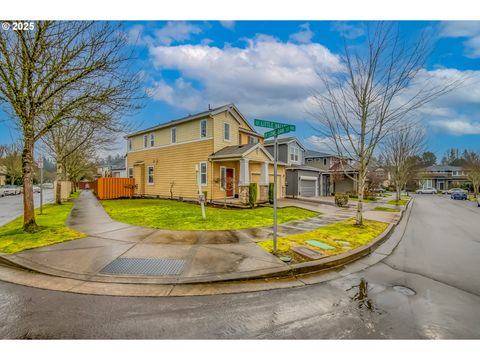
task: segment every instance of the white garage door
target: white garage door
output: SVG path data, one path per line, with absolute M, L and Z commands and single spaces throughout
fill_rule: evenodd
M 300 191 L 299 195 L 305 197 L 311 197 L 316 196 L 316 180 L 306 179 L 300 179 L 300 185 L 299 189 Z

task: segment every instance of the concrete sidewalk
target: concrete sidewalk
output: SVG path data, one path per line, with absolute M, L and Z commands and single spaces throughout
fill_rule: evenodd
M 260 248 L 255 242 L 272 238 L 272 228 L 268 227 L 223 231 L 173 231 L 134 226 L 112 220 L 90 191 L 83 191 L 78 199 L 66 223 L 71 228 L 90 235 L 84 238 L 3 256 L 7 260 L 41 273 L 81 280 L 105 282 L 159 284 L 184 283 L 208 281 L 230 280 L 245 274 L 253 276 L 260 273 L 281 271 L 289 267 L 276 257 Z M 278 225 L 279 237 L 310 230 L 349 218 L 354 214 L 351 209 L 341 209 L 328 206 L 328 208 L 316 208 L 324 214 L 313 218 Z M 164 266 L 167 261 L 175 261 L 176 269 L 148 275 L 131 273 L 128 269 L 122 273 L 122 269 L 111 272 L 107 271 L 111 266 L 133 261 L 146 265 Z M 296 206 L 311 208 L 310 204 L 296 204 Z M 281 206 L 293 206 L 287 202 Z

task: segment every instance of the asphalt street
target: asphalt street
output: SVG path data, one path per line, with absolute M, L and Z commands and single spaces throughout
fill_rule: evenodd
M 5 224 L 23 214 L 23 193 L 18 195 L 11 195 L 0 197 L 0 226 Z M 54 198 L 53 189 L 44 189 L 43 194 L 43 203 L 45 204 L 53 202 Z M 40 194 L 35 192 L 34 197 L 35 207 L 39 207 L 40 203 Z
M 254 338 L 265 339 L 428 338 L 480 338 L 480 262 L 480 210 L 473 201 L 454 201 L 445 196 L 419 195 L 415 199 L 405 230 L 400 233 L 398 229 L 393 236 L 401 236 L 402 240 L 390 256 L 365 270 L 331 281 L 299 288 L 227 295 L 175 298 L 137 298 L 81 295 L 36 289 L 0 282 L 0 338 L 32 339 L 69 338 L 145 339 L 239 339 Z

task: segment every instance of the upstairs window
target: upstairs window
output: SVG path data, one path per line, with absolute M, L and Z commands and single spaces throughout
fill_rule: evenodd
M 177 142 L 176 135 L 176 128 L 172 128 L 171 131 L 171 143 L 175 143 Z
M 296 146 L 291 146 L 290 149 L 290 160 L 298 162 L 299 160 L 299 148 Z
M 323 165 L 326 166 L 327 164 L 327 160 L 325 157 L 323 160 Z
M 154 147 L 155 145 L 155 138 L 154 133 L 151 133 L 150 136 L 150 147 Z
M 207 184 L 207 162 L 201 162 L 200 165 L 200 181 L 202 186 L 206 186 Z
M 145 134 L 143 138 L 144 142 L 144 148 L 147 148 L 148 144 L 148 138 L 146 134 Z
M 206 138 L 207 136 L 207 120 L 201 120 L 200 123 L 200 138 Z
M 224 141 L 230 141 L 230 124 L 228 123 L 224 123 Z

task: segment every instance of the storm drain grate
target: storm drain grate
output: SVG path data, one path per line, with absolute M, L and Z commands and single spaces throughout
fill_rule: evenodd
M 113 261 L 102 269 L 100 273 L 111 274 L 145 275 L 179 275 L 183 272 L 185 265 L 185 260 L 171 259 L 152 259 L 130 258 L 118 258 Z

